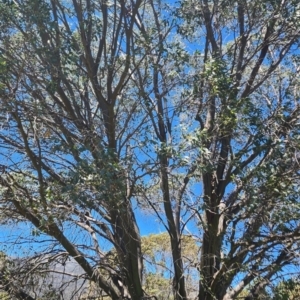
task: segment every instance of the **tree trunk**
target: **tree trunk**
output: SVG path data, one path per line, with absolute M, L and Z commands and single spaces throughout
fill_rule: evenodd
M 120 276 L 122 279 L 130 294 L 132 300 L 139 300 L 143 297 L 142 280 L 142 268 L 143 266 L 141 248 L 141 239 L 134 215 L 130 203 L 124 201 L 118 209 L 114 209 L 110 212 L 112 220 L 113 228 L 118 255 L 119 262 L 122 267 Z

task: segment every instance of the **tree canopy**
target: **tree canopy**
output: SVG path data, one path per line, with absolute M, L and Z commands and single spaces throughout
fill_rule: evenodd
M 115 299 L 158 299 L 161 295 L 159 284 L 169 283 L 171 299 L 227 300 L 236 299 L 247 290 L 246 299 L 256 299 L 273 282 L 297 269 L 300 243 L 299 163 L 300 119 L 299 78 L 300 6 L 297 0 L 198 0 L 183 0 L 177 1 L 145 0 L 1 0 L 0 5 L 0 161 L 1 165 L 0 196 L 1 223 L 31 229 L 31 234 L 25 238 L 30 251 L 21 282 L 28 282 L 28 275 L 54 273 L 51 262 L 63 263 L 71 258 L 82 271 L 81 278 L 95 287 L 99 294 Z M 143 213 L 152 215 L 166 232 L 161 235 L 154 228 L 147 241 L 153 248 L 146 248 L 140 233 L 145 224 L 136 218 Z M 157 245 L 170 249 L 167 260 L 159 267 L 161 251 Z M 36 257 L 47 257 L 51 263 L 32 263 Z M 69 273 L 70 281 L 78 279 L 78 274 Z M 11 238 L 6 240 L 17 246 L 19 240 Z M 25 299 L 15 291 L 14 298 Z M 187 243 L 195 252 L 186 251 Z M 32 299 L 38 299 L 37 295 L 30 291 Z

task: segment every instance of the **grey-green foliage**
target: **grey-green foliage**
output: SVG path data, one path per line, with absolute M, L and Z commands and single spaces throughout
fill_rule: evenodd
M 147 296 L 143 275 L 147 270 L 150 296 L 162 296 L 158 287 L 169 284 L 168 296 L 171 292 L 176 300 L 197 296 L 204 300 L 237 298 L 245 290 L 255 299 L 277 275 L 296 263 L 300 237 L 299 192 L 299 79 L 296 75 L 299 70 L 299 10 L 298 1 L 199 1 L 187 0 L 174 4 L 154 0 L 129 3 L 122 1 L 54 1 L 1 1 L 0 14 L 0 150 L 1 178 L 0 184 L 1 220 L 29 227 L 29 236 L 25 233 L 19 236 L 29 257 L 44 251 L 50 253 L 57 251 L 72 259 L 83 271 L 83 276 L 103 294 L 115 299 L 129 295 L 133 300 Z M 148 258 L 139 233 L 145 226 L 142 216 L 146 208 L 167 232 L 163 235 L 171 249 L 167 264 L 160 261 L 160 252 L 153 252 Z M 49 263 L 39 263 L 37 270 L 29 260 L 25 263 L 33 271 L 22 273 L 24 284 L 29 277 L 51 272 Z M 198 255 L 186 254 L 183 238 L 188 235 L 195 241 Z M 161 263 L 165 271 L 159 275 Z

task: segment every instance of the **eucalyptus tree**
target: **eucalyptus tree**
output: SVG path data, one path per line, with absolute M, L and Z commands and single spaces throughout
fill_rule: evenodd
M 1 4 L 2 35 L 1 50 L 4 69 L 1 90 L 2 115 L 5 119 L 1 136 L 3 155 L 2 193 L 3 213 L 9 212 L 9 217 L 31 222 L 38 230 L 52 237 L 81 266 L 88 278 L 114 299 L 130 294 L 132 299 L 140 299 L 144 293 L 142 286 L 142 266 L 141 241 L 132 206 L 135 185 L 130 182 L 130 153 L 125 148 L 130 145 L 130 138 L 141 130 L 144 121 L 141 112 L 141 101 L 136 94 L 136 89 L 131 83 L 138 65 L 142 64 L 146 53 L 139 53 L 139 46 L 149 37 L 140 32 L 147 25 L 141 24 L 141 18 L 153 15 L 156 4 L 116 2 L 78 1 L 8 1 Z M 101 247 L 102 239 L 107 240 L 118 252 L 118 264 L 116 268 L 110 266 L 109 258 Z M 90 236 L 90 242 L 75 244 L 64 230 L 70 222 L 76 227 L 83 240 Z M 151 46 L 146 52 L 152 52 Z
M 201 179 L 203 191 L 200 213 L 195 207 L 195 213 L 199 215 L 202 233 L 201 260 L 199 265 L 200 275 L 199 299 L 233 299 L 251 282 L 255 282 L 249 293 L 249 299 L 257 298 L 264 288 L 284 266 L 297 262 L 299 231 L 299 200 L 298 196 L 299 170 L 298 156 L 299 150 L 299 97 L 298 88 L 299 82 L 295 75 L 299 70 L 299 30 L 300 14 L 298 1 L 183 1 L 178 13 L 184 20 L 180 30 L 187 40 L 196 44 L 196 54 L 201 56 L 198 68 L 194 75 L 193 85 L 194 89 L 190 96 L 193 106 L 192 112 L 199 123 L 197 144 L 200 150 L 196 162 L 198 167 L 189 170 L 201 169 Z
M 155 1 L 35 0 L 1 1 L 0 14 L 0 41 L 1 161 L 1 219 L 30 224 L 34 227 L 32 238 L 40 241 L 47 235 L 51 240 L 51 259 L 72 257 L 84 272 L 83 277 L 112 299 L 141 299 L 157 295 L 148 293 L 143 275 L 146 256 L 141 245 L 140 226 L 135 215 L 145 209 L 154 214 L 168 233 L 172 263 L 167 275 L 171 277 L 174 299 L 189 299 L 185 278 L 191 268 L 198 268 L 198 299 L 234 299 L 249 286 L 249 299 L 256 297 L 286 266 L 296 264 L 299 250 L 299 167 L 298 160 L 299 138 L 299 79 L 295 76 L 299 68 L 298 52 L 300 27 L 300 11 L 297 1 L 182 1 L 178 4 Z M 192 260 L 185 257 L 182 241 L 187 234 L 193 238 L 200 251 Z

